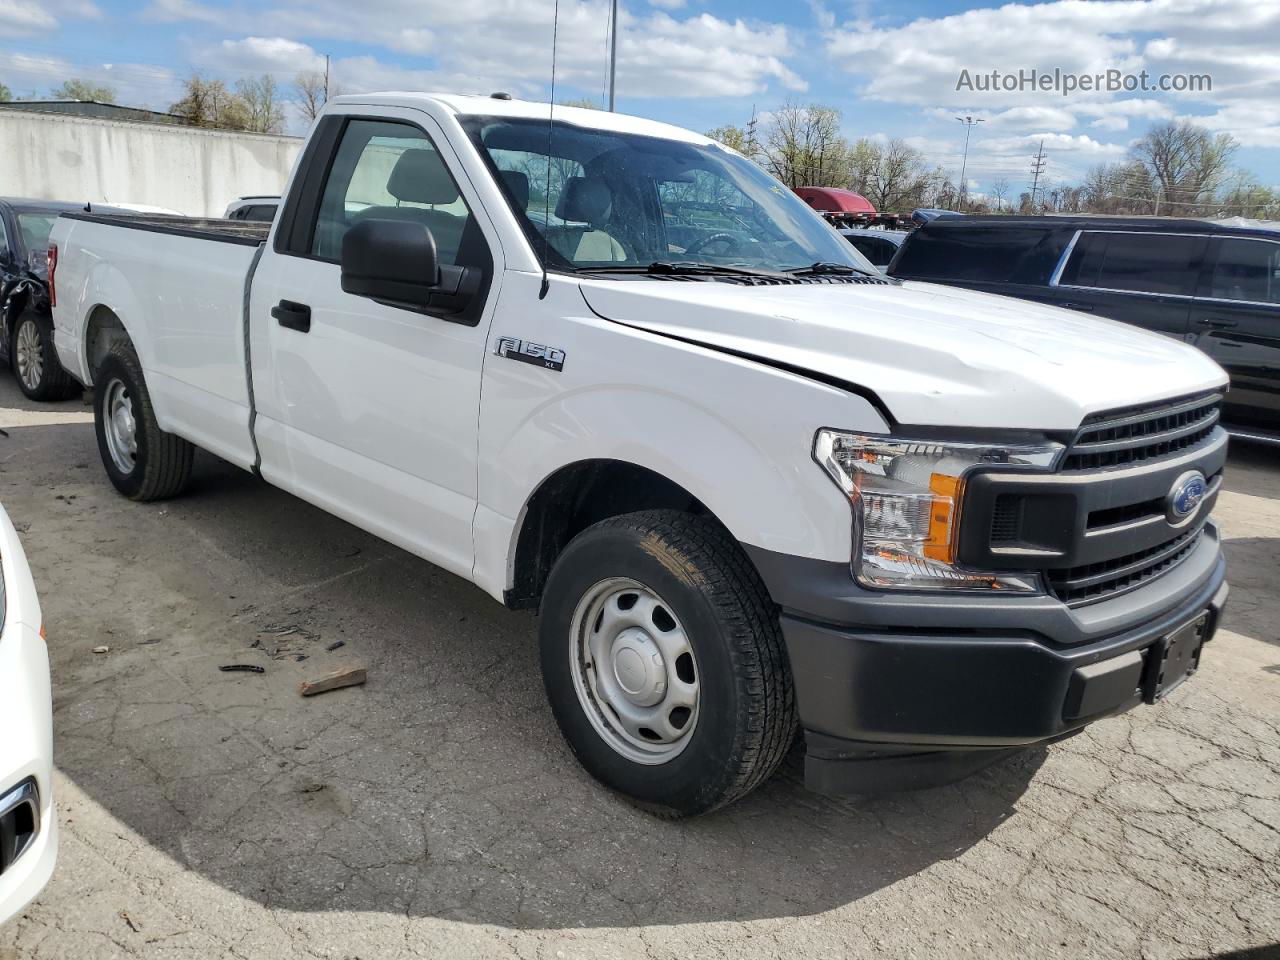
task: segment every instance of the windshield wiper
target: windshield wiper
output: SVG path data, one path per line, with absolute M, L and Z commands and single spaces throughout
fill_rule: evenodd
M 785 278 L 788 274 L 767 270 L 706 263 L 694 261 L 655 261 L 646 265 L 624 264 L 593 267 L 578 267 L 576 271 L 584 273 L 624 273 L 628 274 L 710 276 L 718 275 Z
M 788 269 L 784 273 L 793 276 L 809 276 L 858 274 L 880 279 L 888 279 L 885 275 L 877 271 L 870 271 L 853 265 L 833 262 L 819 261 L 808 266 Z

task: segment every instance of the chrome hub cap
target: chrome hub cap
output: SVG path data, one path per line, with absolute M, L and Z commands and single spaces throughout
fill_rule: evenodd
M 117 469 L 126 475 L 136 467 L 137 454 L 136 425 L 131 397 L 125 384 L 117 379 L 108 384 L 103 408 L 105 437 L 109 453 Z
M 34 321 L 26 320 L 19 327 L 16 340 L 16 358 L 19 377 L 24 386 L 33 391 L 37 389 L 42 381 L 44 364 L 43 352 L 37 327 Z
M 662 764 L 672 759 L 685 749 L 696 724 L 700 699 L 698 671 L 688 636 L 668 605 L 650 589 L 631 579 L 613 578 L 596 583 L 579 601 L 572 620 L 571 668 L 575 691 L 585 712 L 599 735 L 618 753 L 641 764 Z

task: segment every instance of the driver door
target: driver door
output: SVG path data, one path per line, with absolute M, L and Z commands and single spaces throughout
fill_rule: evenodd
M 494 268 L 495 235 L 443 133 L 425 113 L 405 108 L 377 116 L 330 116 L 312 138 L 330 146 L 306 157 L 273 242 L 260 265 L 252 289 L 251 362 L 262 473 L 268 480 L 378 535 L 463 576 L 470 576 L 473 555 L 471 526 L 476 502 L 477 419 L 485 344 L 501 271 Z M 345 293 L 340 283 L 342 239 L 353 224 L 369 218 L 416 221 L 433 231 L 440 264 L 467 266 L 484 272 L 480 290 L 464 312 L 438 316 Z

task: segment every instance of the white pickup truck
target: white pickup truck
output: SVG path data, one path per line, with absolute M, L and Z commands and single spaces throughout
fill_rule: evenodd
M 701 814 L 742 796 L 768 777 L 803 729 L 807 784 L 825 792 L 904 788 L 957 778 L 1012 750 L 1064 736 L 1099 718 L 1162 696 L 1195 669 L 1227 597 L 1219 533 L 1210 518 L 1227 452 L 1217 417 L 1226 375 L 1195 348 L 1132 328 L 1011 299 L 883 277 L 800 200 L 750 162 L 704 137 L 643 119 L 488 97 L 394 93 L 336 98 L 316 124 L 273 224 L 69 214 L 55 225 L 51 255 L 56 347 L 66 369 L 95 391 L 97 435 L 107 475 L 123 495 L 146 501 L 182 492 L 196 445 L 471 581 L 509 607 L 537 607 L 544 680 L 552 709 L 571 747 L 592 775 L 646 807 L 670 815 Z

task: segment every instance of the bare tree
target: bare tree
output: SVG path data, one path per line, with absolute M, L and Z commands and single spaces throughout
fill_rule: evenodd
M 326 79 L 323 72 L 314 71 L 297 74 L 294 85 L 297 96 L 297 106 L 304 119 L 309 122 L 314 121 L 321 111 L 327 101 Z
M 169 112 L 179 116 L 191 125 L 224 129 L 245 130 L 249 125 L 249 111 L 243 100 L 237 95 L 229 91 L 221 80 L 208 80 L 194 73 L 184 84 L 184 96 L 170 107 Z
M 893 138 L 882 150 L 880 158 L 869 179 L 867 195 L 880 211 L 892 211 L 919 204 L 929 188 L 931 179 L 926 169 L 923 155 L 900 138 Z
M 1146 168 L 1157 189 L 1153 213 L 1193 212 L 1204 202 L 1209 201 L 1226 174 L 1237 143 L 1228 133 L 1213 135 L 1203 128 L 1185 120 L 1165 123 L 1152 129 L 1133 146 L 1132 159 Z
M 1006 177 L 1002 176 L 995 179 L 992 183 L 991 194 L 996 201 L 996 206 L 997 212 L 1003 211 L 1006 197 L 1009 195 L 1010 185 L 1009 181 Z
M 263 133 L 279 133 L 283 129 L 284 115 L 276 82 L 270 74 L 264 74 L 256 78 L 244 78 L 238 81 L 236 89 L 238 99 L 242 102 L 247 118 L 245 129 L 252 132 Z
M 840 114 L 838 110 L 818 105 L 803 106 L 788 102 L 772 116 L 765 135 L 763 165 L 780 180 L 792 188 L 803 186 L 842 186 L 848 182 L 848 144 L 840 133 Z
M 1280 190 L 1262 185 L 1257 180 L 1252 173 L 1240 170 L 1233 175 L 1231 185 L 1224 190 L 1219 211 L 1223 216 L 1237 216 L 1258 219 L 1280 219 Z

